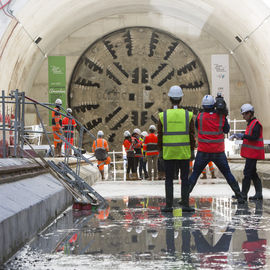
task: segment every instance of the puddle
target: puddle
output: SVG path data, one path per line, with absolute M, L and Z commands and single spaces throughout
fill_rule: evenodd
M 255 203 L 251 202 L 245 205 L 235 205 L 230 198 L 191 198 L 191 204 L 196 208 L 196 212 L 192 214 L 182 213 L 181 208 L 174 209 L 173 213 L 164 214 L 160 211 L 160 207 L 164 206 L 164 198 L 154 197 L 144 198 L 125 197 L 121 199 L 108 199 L 108 208 L 77 211 L 69 209 L 45 230 L 23 248 L 8 262 L 4 265 L 3 269 L 137 269 L 260 269 L 270 269 L 270 251 L 268 245 L 270 238 L 268 231 L 270 230 L 269 201 L 265 200 L 263 204 L 259 202 Z

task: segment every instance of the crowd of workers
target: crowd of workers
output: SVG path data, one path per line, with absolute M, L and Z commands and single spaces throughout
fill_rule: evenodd
M 166 205 L 161 211 L 166 212 L 173 212 L 173 181 L 180 170 L 181 186 L 181 198 L 179 202 L 184 212 L 191 212 L 195 210 L 189 206 L 189 197 L 199 177 L 203 173 L 203 178 L 207 177 L 205 170 L 207 163 L 213 179 L 215 176 L 213 162 L 223 175 L 234 193 L 238 203 L 243 203 L 247 200 L 251 182 L 253 181 L 256 193 L 249 200 L 262 200 L 262 183 L 256 171 L 257 160 L 265 159 L 262 124 L 254 117 L 254 107 L 250 104 L 244 104 L 241 108 L 241 113 L 248 124 L 245 133 L 235 133 L 229 138 L 243 140 L 240 155 L 246 159 L 241 192 L 237 181 L 231 172 L 225 153 L 224 134 L 229 134 L 230 128 L 226 117 L 228 113 L 224 99 L 225 109 L 219 110 L 217 99 L 210 95 L 203 96 L 202 103 L 203 111 L 199 113 L 194 121 L 192 112 L 184 109 L 180 106 L 183 96 L 183 92 L 180 86 L 172 86 L 167 93 L 171 103 L 171 108 L 159 113 L 159 120 L 156 126 L 150 124 L 149 133 L 136 128 L 131 133 L 127 129 L 124 133 L 123 145 L 126 151 L 127 163 L 127 172 L 126 177 L 127 181 L 143 179 L 142 171 L 144 174 L 144 178 L 150 180 L 162 179 L 165 175 L 165 183 Z M 65 132 L 65 136 L 72 145 L 75 125 L 69 117 L 61 123 L 61 117 L 55 111 L 59 111 L 60 105 L 56 101 L 56 108 L 53 112 L 53 124 L 55 151 L 57 156 L 59 152 L 59 133 L 62 125 Z M 98 131 L 97 138 L 93 143 L 92 150 L 98 161 L 98 167 L 104 180 L 104 164 L 110 164 L 108 143 L 104 138 L 103 131 Z M 196 158 L 194 152 L 196 146 L 195 127 L 198 134 Z M 195 159 L 193 169 L 191 163 Z M 72 113 L 70 108 L 68 114 Z

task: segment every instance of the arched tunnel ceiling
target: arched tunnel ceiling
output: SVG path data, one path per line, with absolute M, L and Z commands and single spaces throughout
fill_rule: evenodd
M 196 33 L 185 30 L 190 35 L 198 35 L 202 32 L 206 32 L 218 41 L 227 51 L 232 53 L 242 72 L 245 77 L 251 99 L 258 108 L 258 113 L 266 123 L 269 117 L 264 113 L 269 103 L 270 93 L 269 95 L 270 83 L 269 75 L 270 67 L 270 24 L 267 20 L 270 15 L 270 0 L 229 0 L 225 1 L 217 0 L 136 0 L 82 0 L 78 1 L 64 0 L 53 1 L 31 0 L 12 0 L 9 7 L 14 10 L 15 17 L 13 20 L 1 12 L 0 19 L 4 21 L 12 20 L 13 24 L 8 27 L 4 23 L 0 28 L 6 27 L 6 31 L 1 29 L 2 36 L 0 44 L 0 68 L 7 70 L 7 74 L 13 76 L 12 72 L 16 66 L 20 68 L 19 74 L 16 73 L 16 78 L 10 78 L 16 85 L 21 84 L 22 88 L 30 88 L 41 64 L 44 60 L 44 55 L 49 55 L 55 47 L 71 34 L 99 19 L 115 15 L 128 14 L 158 14 L 173 18 L 187 23 L 198 29 Z M 37 45 L 33 42 L 30 46 L 22 36 L 21 32 L 25 32 L 32 42 L 38 37 L 43 38 Z M 0 77 L 1 88 L 8 89 L 11 84 L 7 75 L 6 78 Z M 140 25 L 139 21 L 134 20 L 134 26 Z M 267 130 L 270 136 L 270 126 L 268 122 Z M 27 70 L 24 65 L 32 66 Z M 240 38 L 241 42 L 236 40 L 236 36 Z M 263 101 L 258 97 L 265 96 Z M 16 19 L 19 23 L 15 24 Z
M 102 1 L 98 0 L 86 1 L 69 1 L 65 0 L 53 1 L 27 1 L 26 5 L 18 14 L 18 19 L 24 26 L 32 37 L 41 36 L 43 39 L 39 46 L 47 53 L 59 42 L 65 38 L 71 33 L 92 22 L 99 18 L 118 14 L 135 13 L 158 13 L 174 17 L 180 20 L 184 20 L 202 30 L 206 31 L 212 35 L 224 45 L 228 50 L 232 50 L 239 44 L 235 37 L 237 35 L 243 38 L 247 37 L 257 27 L 270 15 L 270 7 L 266 5 L 269 0 L 265 1 L 257 0 L 255 5 L 253 0 L 232 0 L 224 1 L 202 0 L 175 0 L 171 1 L 159 0 L 137 0 L 135 3 L 134 0 Z

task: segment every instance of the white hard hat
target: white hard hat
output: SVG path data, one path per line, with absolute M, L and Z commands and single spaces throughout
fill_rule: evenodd
M 55 104 L 58 105 L 62 105 L 62 100 L 58 98 L 57 100 L 56 98 Z
M 144 137 L 148 136 L 148 133 L 145 131 L 144 131 L 140 134 Z
M 141 135 L 141 130 L 139 128 L 135 128 L 133 131 L 133 133 L 135 133 L 139 135 Z
M 182 96 L 183 98 L 183 92 L 180 86 L 176 85 L 175 85 L 171 87 L 170 88 L 168 94 L 168 96 L 176 100 L 179 100 Z
M 72 113 L 72 109 L 71 108 L 67 108 L 66 112 L 67 110 L 67 113 Z
M 207 107 L 213 107 L 215 103 L 215 101 L 213 97 L 214 96 L 209 95 L 205 95 L 202 100 L 202 106 Z
M 149 130 L 154 130 L 155 132 L 156 128 L 155 125 L 150 125 L 149 128 Z
M 127 129 L 124 133 L 124 137 L 128 137 L 132 135 L 130 133 Z
M 254 112 L 254 107 L 250 104 L 243 104 L 241 107 L 241 114 L 245 113 L 246 112 L 250 112 L 248 111 Z
M 101 137 L 105 135 L 104 134 L 102 130 L 99 130 L 97 133 L 97 137 Z

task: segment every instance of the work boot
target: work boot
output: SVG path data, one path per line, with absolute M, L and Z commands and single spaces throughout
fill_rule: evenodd
M 148 179 L 149 177 L 148 172 L 145 172 L 144 177 L 145 175 L 145 179 Z
M 129 173 L 126 173 L 126 181 L 130 181 L 131 179 Z
M 139 177 L 141 181 L 143 178 L 142 173 L 140 173 L 140 177 Z
M 246 177 L 244 177 L 244 179 L 242 181 L 242 195 L 245 200 L 247 200 L 247 195 L 249 191 L 251 182 L 251 179 Z
M 137 173 L 132 173 L 132 180 L 136 181 L 137 179 L 138 181 L 138 177 Z
M 167 206 L 161 208 L 161 212 L 173 212 L 173 207 Z
M 182 212 L 194 212 L 195 210 L 195 209 L 189 206 L 189 185 L 184 185 L 186 186 L 183 186 L 182 190 L 181 194 L 182 192 Z
M 207 179 L 207 177 L 206 173 L 203 173 L 201 177 L 201 179 Z
M 255 189 L 255 195 L 250 197 L 249 196 L 249 200 L 261 200 L 263 199 L 262 192 L 262 184 L 260 179 L 257 174 L 252 180 L 253 180 L 253 182 Z
M 104 174 L 104 170 L 102 170 L 100 171 L 102 178 L 103 181 L 105 179 Z
M 240 204 L 244 204 L 245 203 L 247 199 L 245 195 L 241 192 L 239 187 L 238 182 L 234 181 L 236 182 L 229 183 L 229 184 L 231 188 L 234 192 L 235 194 L 235 198 L 236 198 L 238 203 Z
M 168 184 L 166 181 L 165 183 L 165 190 L 166 202 L 166 206 L 162 208 L 161 209 L 162 212 L 172 212 L 173 210 L 173 184 Z
M 216 179 L 215 172 L 213 171 L 211 171 L 211 175 L 212 179 Z

